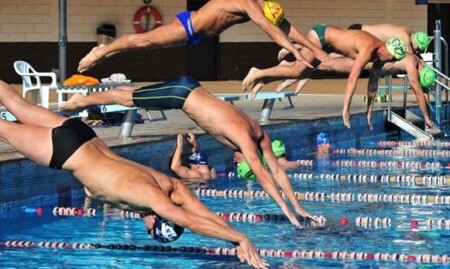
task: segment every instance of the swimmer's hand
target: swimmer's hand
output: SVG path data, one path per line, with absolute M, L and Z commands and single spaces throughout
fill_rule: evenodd
M 349 129 L 351 129 L 351 125 L 349 112 L 347 111 L 343 111 L 342 118 L 343 116 L 343 122 L 345 126 Z
M 312 221 L 317 222 L 317 218 L 315 216 L 311 215 L 302 208 L 300 210 L 296 210 L 296 212 L 300 217 L 301 218 L 306 219 L 310 219 Z
M 283 209 L 283 211 L 284 213 L 291 223 L 292 224 L 297 228 L 302 228 L 302 227 L 297 217 L 288 209 L 287 210 L 285 213 Z
M 286 56 L 290 54 L 290 51 L 284 48 L 283 48 L 279 50 L 277 58 L 279 62 L 280 61 L 283 60 Z
M 89 70 L 91 68 L 101 59 L 106 55 L 102 55 L 101 50 L 101 49 L 105 47 L 105 45 L 104 44 L 100 44 L 100 45 L 93 48 L 86 56 L 81 59 L 77 68 L 78 72 L 82 73 Z
M 428 130 L 427 131 L 433 134 L 437 134 L 442 132 L 436 127 L 435 123 L 428 118 L 429 119 L 425 120 L 425 123 L 428 128 Z
M 193 152 L 197 150 L 198 148 L 197 141 L 195 135 L 192 133 L 188 133 L 187 136 L 187 140 L 191 146 Z
M 279 61 L 280 61 L 286 57 L 288 55 L 292 53 L 288 50 L 284 48 L 283 48 L 278 52 L 278 56 L 277 57 Z M 298 50 L 300 50 L 303 46 L 297 43 L 294 43 L 294 47 Z
M 255 248 L 248 238 L 245 235 L 244 238 L 238 242 L 238 245 L 236 246 L 237 254 L 238 257 L 241 262 L 247 262 L 247 264 L 256 268 L 261 268 L 263 269 L 268 268 L 269 264 L 266 261 L 262 260 L 260 256 Z
M 182 147 L 183 145 L 183 135 L 179 133 L 178 132 L 177 139 L 177 145 L 178 147 Z
M 373 126 L 371 120 L 371 113 L 368 113 L 367 116 L 367 123 L 369 130 L 373 130 Z
M 326 62 L 330 60 L 329 55 L 325 52 L 322 50 L 316 50 L 314 53 L 315 58 L 317 59 L 321 62 Z
M 297 60 L 300 61 L 310 68 L 314 69 L 312 68 L 314 68 L 304 57 L 299 51 L 296 51 L 295 55 L 294 55 Z

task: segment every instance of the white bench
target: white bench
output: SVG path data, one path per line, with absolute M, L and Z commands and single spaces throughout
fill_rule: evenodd
M 118 86 L 130 86 L 134 83 L 117 84 L 105 83 L 101 83 L 103 84 L 88 86 L 85 85 L 81 86 L 58 86 L 57 88 L 53 88 L 56 92 L 58 96 L 58 106 L 63 102 L 64 94 L 72 94 L 77 93 L 85 95 L 92 93 L 97 93 L 109 90 L 114 88 Z M 102 113 L 119 112 L 126 112 L 122 122 L 119 137 L 125 138 L 130 137 L 134 123 L 137 112 L 140 108 L 136 107 L 127 107 L 119 105 L 114 104 L 112 105 L 101 105 L 97 106 Z M 150 121 L 157 120 L 166 120 L 167 118 L 164 111 L 160 110 L 161 116 L 160 118 L 154 119 L 151 114 L 149 110 L 146 110 L 148 117 Z M 70 117 L 88 117 L 88 109 L 82 110 L 84 111 L 69 114 Z
M 260 92 L 254 97 L 256 98 L 252 99 L 251 100 L 249 92 L 244 94 L 244 100 L 246 101 L 259 100 L 264 100 L 264 102 L 261 110 L 260 123 L 265 123 L 269 122 L 270 116 L 273 109 L 273 106 L 276 99 L 278 99 L 281 103 L 282 109 L 287 109 L 292 108 L 294 107 L 291 98 L 292 96 L 296 96 L 294 92 Z M 289 103 L 289 105 L 285 105 L 283 102 L 283 98 L 287 98 Z
M 216 94 L 215 96 L 224 101 L 230 102 L 232 105 L 234 101 L 245 100 L 243 101 L 261 100 L 265 100 L 261 109 L 260 123 L 265 123 L 269 122 L 270 116 L 273 109 L 273 106 L 276 99 L 280 101 L 282 109 L 294 108 L 291 97 L 296 95 L 292 92 L 259 92 L 253 100 L 251 98 L 249 93 L 239 94 Z M 289 103 L 287 106 L 283 101 L 283 98 L 287 98 Z
M 239 101 L 241 99 L 242 95 L 243 94 L 215 94 L 215 96 L 223 101 L 227 102 L 231 102 L 229 103 L 234 104 L 234 101 Z
M 15 121 L 17 120 L 15 116 L 8 111 L 6 110 L 1 110 L 0 113 L 0 118 L 4 120 L 11 121 Z

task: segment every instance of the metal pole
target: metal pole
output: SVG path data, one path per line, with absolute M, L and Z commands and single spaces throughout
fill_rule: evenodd
M 66 78 L 67 54 L 66 56 L 67 38 L 67 15 L 66 0 L 59 0 L 59 36 L 58 40 L 59 52 L 59 82 L 62 83 Z M 64 94 L 63 99 L 64 100 L 68 99 L 67 98 L 67 94 Z
M 131 109 L 126 111 L 120 130 L 119 137 L 123 139 L 130 138 L 136 117 L 137 111 L 139 110 L 135 109 Z
M 447 84 L 446 82 L 447 87 L 443 87 L 446 89 L 445 92 L 445 114 L 446 130 L 450 129 L 449 128 L 450 120 L 450 114 L 449 99 L 448 80 L 446 80 Z M 443 43 L 444 47 L 444 58 L 445 72 L 443 72 L 448 78 L 449 74 L 449 50 L 447 41 L 442 37 L 441 38 L 441 42 Z
M 434 61 L 435 67 L 437 70 L 441 70 L 442 65 L 441 60 L 442 62 L 441 47 L 441 22 L 440 20 L 436 20 L 435 22 L 434 39 L 435 40 L 434 45 Z M 435 89 L 436 93 L 435 103 L 436 111 L 435 113 L 437 126 L 438 125 L 440 129 L 441 127 L 441 116 L 442 110 L 441 112 L 442 106 L 441 93 L 442 89 L 441 85 L 437 84 Z M 436 80 L 441 80 L 441 75 L 437 74 Z

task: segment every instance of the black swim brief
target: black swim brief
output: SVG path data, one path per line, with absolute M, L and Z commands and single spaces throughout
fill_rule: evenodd
M 362 24 L 353 24 L 349 26 L 348 29 L 351 30 L 362 30 Z
M 161 83 L 145 86 L 133 92 L 133 102 L 135 106 L 147 109 L 157 110 L 178 109 L 182 109 L 185 101 L 194 89 L 200 86 L 200 83 L 194 78 L 187 76 L 181 76 L 163 83 Z
M 98 136 L 96 134 L 88 125 L 77 119 L 67 119 L 61 126 L 57 127 L 52 130 L 52 134 L 53 154 L 50 162 L 49 167 L 55 169 L 61 169 L 63 165 L 73 154 L 73 153 L 85 143 L 90 140 Z

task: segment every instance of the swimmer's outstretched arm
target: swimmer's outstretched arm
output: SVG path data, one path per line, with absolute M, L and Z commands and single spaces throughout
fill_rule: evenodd
M 247 5 L 245 9 L 246 9 L 247 14 L 252 22 L 253 22 L 263 30 L 274 42 L 290 51 L 298 61 L 308 64 L 306 60 L 299 52 L 294 46 L 285 33 L 278 27 L 269 22 L 264 15 L 260 5 L 259 6 L 258 1 L 245 1 Z
M 170 167 L 173 172 L 179 177 L 183 179 L 200 180 L 208 180 L 207 176 L 195 170 L 190 169 L 182 164 L 182 157 L 181 159 L 183 148 L 183 137 L 180 133 L 177 136 L 177 145 L 172 157 L 171 165 Z
M 292 39 L 297 43 L 304 46 L 313 52 L 314 56 L 321 62 L 325 62 L 329 60 L 328 54 L 320 48 L 312 43 L 304 34 L 299 31 L 286 20 L 288 19 L 284 19 L 280 27 L 284 27 L 289 28 L 288 36 Z M 313 68 L 309 63 L 307 63 L 308 67 Z
M 184 184 L 178 182 L 175 187 L 176 189 L 172 195 L 172 199 L 182 208 L 179 210 L 184 210 L 188 216 L 192 217 L 192 222 L 191 227 L 197 230 L 191 229 L 190 227 L 186 226 L 195 232 L 201 233 L 212 233 L 211 237 L 227 240 L 233 243 L 237 249 L 238 258 L 243 262 L 245 261 L 249 264 L 257 268 L 267 268 L 268 264 L 263 260 L 260 257 L 252 243 L 247 236 L 231 228 L 227 222 L 226 222 L 200 202 Z

